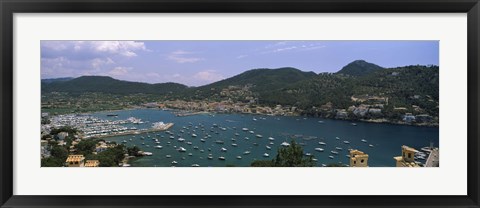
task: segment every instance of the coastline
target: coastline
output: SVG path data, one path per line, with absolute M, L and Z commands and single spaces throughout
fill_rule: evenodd
M 294 117 L 299 117 L 316 118 L 325 119 L 340 120 L 354 122 L 376 123 L 381 124 L 386 124 L 410 126 L 427 127 L 434 127 L 438 128 L 440 123 L 410 123 L 399 121 L 393 121 L 386 119 L 340 119 L 336 118 L 318 117 L 311 116 L 293 115 L 277 115 L 257 113 L 251 113 L 243 112 L 239 113 L 233 112 L 229 112 L 207 111 L 196 111 L 188 110 L 191 115 L 181 115 L 184 116 L 189 116 L 205 114 L 243 114 L 252 115 L 271 116 Z M 183 109 L 167 108 L 155 108 L 139 106 L 134 106 L 132 107 L 128 107 L 120 109 L 105 110 L 93 111 L 88 111 L 76 113 L 77 114 L 87 114 L 96 113 L 113 112 L 131 110 L 142 110 L 146 109 L 161 110 L 173 110 L 171 111 L 179 110 Z M 65 114 L 57 114 L 60 115 L 67 115 Z

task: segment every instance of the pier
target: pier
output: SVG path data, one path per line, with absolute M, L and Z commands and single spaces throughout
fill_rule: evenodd
M 152 128 L 148 129 L 132 130 L 125 131 L 118 133 L 114 133 L 102 135 L 97 135 L 92 137 L 100 138 L 104 138 L 118 136 L 134 135 L 146 133 L 150 133 L 154 132 L 165 131 L 171 128 L 174 124 L 175 123 L 168 123 L 162 128 Z
M 435 149 L 432 149 L 425 163 L 425 167 L 439 167 L 439 149 L 437 148 L 433 148 Z

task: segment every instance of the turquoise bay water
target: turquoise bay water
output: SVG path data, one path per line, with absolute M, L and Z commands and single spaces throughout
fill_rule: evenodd
M 112 120 L 134 117 L 142 119 L 146 123 L 137 125 L 130 124 L 129 127 L 134 126 L 138 128 L 150 128 L 152 123 L 161 121 L 167 123 L 171 122 L 175 124 L 169 131 L 173 132 L 174 139 L 170 139 L 170 135 L 165 132 L 157 132 L 145 134 L 111 137 L 105 140 L 121 143 L 125 139 L 127 147 L 135 145 L 148 152 L 152 152 L 153 156 L 147 156 L 129 161 L 133 167 L 167 167 L 172 166 L 172 161 L 179 162 L 174 166 L 181 167 L 189 167 L 195 164 L 202 166 L 224 167 L 228 165 L 241 166 L 249 166 L 253 160 L 273 159 L 281 143 L 286 141 L 290 144 L 292 137 L 303 146 L 304 152 L 312 154 L 317 160 L 317 166 L 333 163 L 349 163 L 348 148 L 357 149 L 369 154 L 369 167 L 391 167 L 395 166 L 394 156 L 401 155 L 401 145 L 407 145 L 417 149 L 427 146 L 433 141 L 434 146 L 438 146 L 439 140 L 439 129 L 431 127 L 421 127 L 358 122 L 355 127 L 348 121 L 314 118 L 251 115 L 241 114 L 205 114 L 183 117 L 176 117 L 172 112 L 155 109 L 136 109 L 137 110 L 114 111 L 119 117 L 108 117 L 109 112 L 100 112 L 91 114 L 100 118 Z M 155 138 L 159 140 L 162 149 L 155 149 Z M 329 158 L 331 150 L 339 152 L 333 159 Z M 178 152 L 179 147 L 185 148 L 187 152 Z M 215 140 L 223 140 L 224 144 L 216 144 Z M 324 152 L 314 151 L 318 147 L 323 148 Z M 185 139 L 184 143 L 177 141 L 180 137 Z M 244 127 L 255 132 L 242 131 Z M 257 134 L 262 134 L 263 138 L 256 138 Z M 249 155 L 244 155 L 244 151 L 251 151 Z M 213 160 L 206 158 L 212 153 Z M 226 153 L 221 151 L 222 147 L 227 149 Z M 273 137 L 275 141 L 270 141 L 268 137 Z M 270 157 L 264 157 L 264 153 L 268 153 Z M 218 160 L 221 155 L 226 160 Z M 318 145 L 322 141 L 327 145 Z M 336 146 L 341 148 L 344 150 L 336 150 Z M 267 144 L 272 150 L 266 149 Z M 192 137 L 193 132 L 198 137 Z M 232 142 L 238 145 L 232 147 Z M 171 159 L 165 156 L 171 154 Z M 366 143 L 361 141 L 363 139 L 368 141 Z M 342 142 L 349 141 L 349 145 Z M 206 142 L 200 142 L 202 138 Z M 375 147 L 369 147 L 370 143 Z M 214 127 L 215 123 L 219 127 Z M 191 141 L 191 145 L 186 143 Z M 236 158 L 241 155 L 241 159 Z

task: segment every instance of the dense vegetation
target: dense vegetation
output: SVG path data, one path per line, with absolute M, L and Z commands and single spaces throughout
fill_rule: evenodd
M 283 146 L 278 149 L 277 155 L 274 159 L 270 160 L 256 160 L 251 163 L 251 167 L 311 167 L 315 166 L 315 162 L 312 156 L 305 156 L 302 147 L 293 140 L 290 145 L 291 146 L 283 147 Z

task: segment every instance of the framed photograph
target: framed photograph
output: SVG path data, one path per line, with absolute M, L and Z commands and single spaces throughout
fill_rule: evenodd
M 102 1 L 1 1 L 1 104 L 0 207 L 136 207 L 140 206 L 155 207 L 358 207 L 365 206 L 438 207 L 479 207 L 478 136 L 479 5 L 477 0 L 391 1 L 283 1 L 279 0 L 243 1 L 134 1 L 124 0 Z

